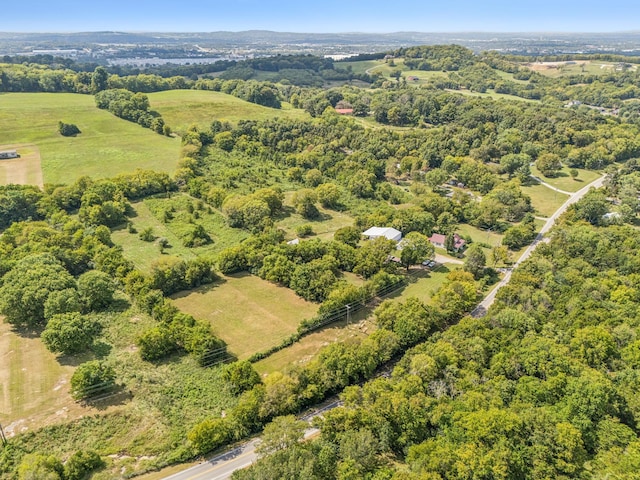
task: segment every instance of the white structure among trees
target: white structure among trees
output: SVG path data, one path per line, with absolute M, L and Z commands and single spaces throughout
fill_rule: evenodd
M 402 239 L 402 233 L 394 228 L 390 227 L 371 227 L 362 234 L 370 239 L 374 239 L 380 237 L 384 237 L 391 240 L 398 242 Z

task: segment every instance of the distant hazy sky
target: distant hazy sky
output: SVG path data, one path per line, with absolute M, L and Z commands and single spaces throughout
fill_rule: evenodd
M 111 30 L 142 31 L 194 31 L 203 32 L 223 30 L 235 31 L 253 29 L 295 32 L 385 32 L 406 31 L 439 32 L 483 31 L 502 32 L 603 32 L 640 30 L 640 0 L 438 0 L 284 0 L 280 1 L 258 0 L 81 0 L 3 0 L 0 4 L 0 16 L 3 20 L 0 31 L 29 32 L 39 31 L 60 32 Z

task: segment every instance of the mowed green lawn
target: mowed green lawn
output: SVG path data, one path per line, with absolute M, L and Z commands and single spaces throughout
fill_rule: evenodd
M 428 304 L 436 291 L 444 284 L 447 279 L 447 274 L 452 270 L 461 268 L 461 265 L 450 265 L 448 266 L 441 266 L 432 271 L 427 269 L 418 271 L 412 275 L 412 281 L 406 287 L 391 295 L 387 298 L 398 299 L 403 302 L 410 297 L 415 297 Z
M 174 302 L 179 309 L 199 319 L 208 320 L 211 324 L 215 333 L 228 344 L 229 351 L 240 359 L 245 359 L 254 353 L 265 350 L 277 344 L 296 331 L 300 321 L 313 317 L 317 313 L 318 305 L 306 301 L 296 295 L 292 290 L 282 287 L 245 273 L 225 276 L 219 282 L 173 296 Z
M 285 103 L 281 109 L 268 108 L 245 101 L 224 93 L 200 90 L 172 90 L 148 94 L 152 109 L 158 111 L 173 130 L 179 133 L 185 131 L 190 126 L 194 124 L 200 127 L 209 127 L 213 120 L 228 121 L 234 123 L 242 119 L 261 120 L 278 117 L 283 118 L 309 118 L 308 114 L 302 109 L 295 109 Z
M 576 192 L 588 184 L 599 178 L 600 173 L 595 171 L 583 169 L 575 169 L 578 171 L 578 175 L 574 180 L 570 175 L 570 168 L 565 166 L 561 170 L 556 177 L 545 177 L 535 166 L 531 166 L 531 173 L 535 176 L 541 179 L 546 183 L 564 191 L 571 192 Z
M 570 197 L 540 184 L 521 186 L 523 192 L 527 195 L 531 197 L 531 203 L 535 210 L 535 214 L 546 217 L 550 216 Z
M 0 128 L 2 144 L 34 144 L 40 151 L 44 183 L 69 183 L 81 176 L 86 175 L 96 178 L 112 177 L 120 173 L 131 172 L 138 168 L 167 172 L 173 172 L 177 164 L 180 147 L 180 140 L 159 135 L 136 124 L 118 118 L 108 112 L 97 108 L 93 96 L 89 95 L 54 93 L 0 93 Z M 57 130 L 58 121 L 77 124 L 82 133 L 76 137 L 62 137 Z
M 495 232 L 480 229 L 474 226 L 467 224 L 461 224 L 456 227 L 455 232 L 462 236 L 469 236 L 474 243 L 484 243 L 493 246 L 497 246 L 501 245 L 503 235 Z

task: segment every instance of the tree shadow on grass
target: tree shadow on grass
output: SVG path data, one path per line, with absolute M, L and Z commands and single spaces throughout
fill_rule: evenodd
M 101 340 L 98 340 L 92 345 L 91 350 L 97 359 L 101 359 L 107 357 L 111 353 L 113 346 Z
M 205 294 L 217 288 L 227 282 L 226 278 L 219 276 L 214 282 L 199 286 L 189 290 L 184 290 L 171 295 L 169 298 L 173 299 L 177 299 L 184 298 L 194 293 L 201 294 Z M 251 276 L 251 274 L 243 271 L 244 272 L 240 272 L 226 275 L 233 278 L 242 278 L 246 276 Z
M 273 217 L 274 221 L 279 221 L 284 220 L 284 219 L 289 217 L 295 213 L 295 208 L 291 207 L 292 206 L 283 205 L 283 206 L 277 214 Z
M 23 338 L 31 339 L 40 338 L 41 334 L 44 329 L 44 326 L 37 327 L 33 327 L 21 326 L 13 325 L 11 331 L 15 334 Z
M 131 306 L 130 302 L 124 298 L 114 298 L 114 299 L 107 309 L 104 311 L 111 313 L 122 313 L 128 310 Z
M 311 222 L 315 222 L 319 223 L 327 221 L 332 219 L 333 217 L 329 214 L 318 211 L 318 213 L 315 217 L 311 219 L 306 219 Z
M 122 405 L 134 398 L 132 392 L 122 385 L 115 385 L 112 389 L 96 396 L 81 400 L 79 403 L 85 406 L 94 408 L 98 410 L 103 411 L 113 406 Z

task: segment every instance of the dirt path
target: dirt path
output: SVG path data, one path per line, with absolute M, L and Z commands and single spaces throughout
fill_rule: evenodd
M 14 149 L 18 151 L 20 157 L 16 159 L 0 160 L 0 184 L 9 184 L 36 185 L 43 188 L 43 178 L 41 164 L 41 157 L 38 147 L 32 144 L 17 144 L 13 145 L 0 145 L 0 150 L 10 150 Z

